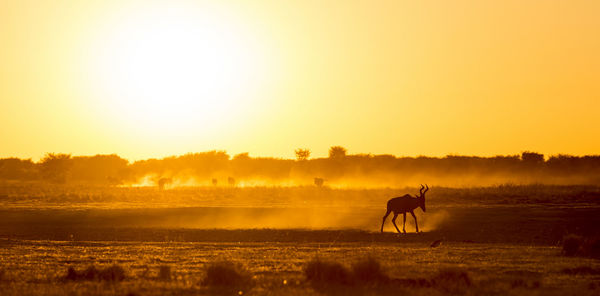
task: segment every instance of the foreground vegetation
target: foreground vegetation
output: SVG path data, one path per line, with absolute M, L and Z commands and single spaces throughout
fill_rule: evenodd
M 586 258 L 562 256 L 560 248 L 545 246 L 530 247 L 499 244 L 446 243 L 434 249 L 423 243 L 280 243 L 156 243 L 23 241 L 2 239 L 0 251 L 2 276 L 0 280 L 0 289 L 3 295 L 210 295 L 218 294 L 273 295 L 339 294 L 366 295 L 390 294 L 433 295 L 454 294 L 485 295 L 520 295 L 524 294 L 547 295 L 597 295 L 600 290 L 600 261 Z M 73 272 L 84 273 L 95 269 L 91 278 L 71 276 Z

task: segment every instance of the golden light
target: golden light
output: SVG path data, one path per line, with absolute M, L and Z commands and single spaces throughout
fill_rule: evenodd
M 198 7 L 188 3 L 184 5 L 153 4 L 143 9 L 127 10 L 110 18 L 95 43 L 95 55 L 90 57 L 94 74 L 90 78 L 96 86 L 99 93 L 99 103 L 109 110 L 124 127 L 132 127 L 139 132 L 155 133 L 159 132 L 174 133 L 185 133 L 202 127 L 212 129 L 231 120 L 240 120 L 252 97 L 252 93 L 266 73 L 266 68 L 259 42 L 256 37 L 249 32 L 241 21 L 210 7 Z

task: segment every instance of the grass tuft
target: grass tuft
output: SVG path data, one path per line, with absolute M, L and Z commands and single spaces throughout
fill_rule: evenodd
M 472 281 L 467 271 L 463 269 L 459 268 L 444 268 L 439 270 L 439 272 L 431 278 L 431 283 L 433 287 L 439 288 L 446 291 L 454 291 L 463 289 L 472 285 Z
M 170 281 L 172 277 L 171 274 L 171 270 L 170 266 L 166 265 L 161 265 L 159 268 L 159 270 L 158 279 L 162 281 Z
M 206 270 L 206 274 L 202 282 L 202 285 L 218 287 L 239 287 L 251 285 L 252 281 L 250 273 L 242 266 L 236 263 L 229 261 L 217 261 L 209 265 Z

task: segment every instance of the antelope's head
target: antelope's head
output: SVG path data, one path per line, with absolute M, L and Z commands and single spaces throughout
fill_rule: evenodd
M 425 201 L 425 194 L 429 189 L 429 188 L 426 183 L 426 185 L 424 187 L 422 184 L 419 193 L 419 194 L 417 197 L 419 203 L 419 207 L 424 211 L 422 212 L 426 212 Z

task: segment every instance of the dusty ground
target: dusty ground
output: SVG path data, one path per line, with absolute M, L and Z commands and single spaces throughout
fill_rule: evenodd
M 486 195 L 481 198 L 487 202 L 429 202 L 427 213 L 418 212 L 419 225 L 423 232 L 415 234 L 411 216 L 407 217 L 407 235 L 394 234 L 389 216 L 384 234 L 378 233 L 383 213 L 379 199 L 372 198 L 372 202 L 343 207 L 338 203 L 316 207 L 264 203 L 261 207 L 238 206 L 144 206 L 139 203 L 124 207 L 109 203 L 30 203 L 10 201 L 0 208 L 0 295 L 197 295 L 225 294 L 236 295 L 274 295 L 339 294 L 376 295 L 380 294 L 441 295 L 445 294 L 496 295 L 598 295 L 600 291 L 600 259 L 561 256 L 560 242 L 565 234 L 574 233 L 586 236 L 598 235 L 600 220 L 600 208 L 594 196 L 581 198 L 580 188 L 570 195 L 568 189 L 557 190 L 558 202 L 553 202 L 552 190 L 543 189 L 545 193 L 534 196 L 547 202 L 514 202 L 514 193 L 499 192 L 493 197 Z M 472 284 L 455 287 L 400 285 L 383 288 L 376 285 L 322 288 L 308 282 L 303 271 L 309 261 L 315 258 L 338 262 L 347 267 L 368 257 L 375 258 L 389 277 L 401 280 L 428 279 L 447 268 L 456 268 L 467 273 Z M 244 265 L 253 279 L 253 286 L 219 289 L 201 284 L 209 264 L 224 259 Z M 126 276 L 123 281 L 65 281 L 68 267 L 83 270 L 92 265 L 101 268 L 115 264 L 122 266 Z M 170 280 L 159 277 L 159 269 L 170 267 Z M 432 249 L 429 244 L 441 239 L 441 246 Z M 334 191 L 331 196 L 342 196 L 344 192 Z M 467 195 L 473 201 L 476 194 L 470 191 Z M 526 192 L 519 195 L 519 199 L 525 200 Z M 358 200 L 357 191 L 350 193 Z M 374 196 L 373 192 L 365 192 L 366 196 Z

